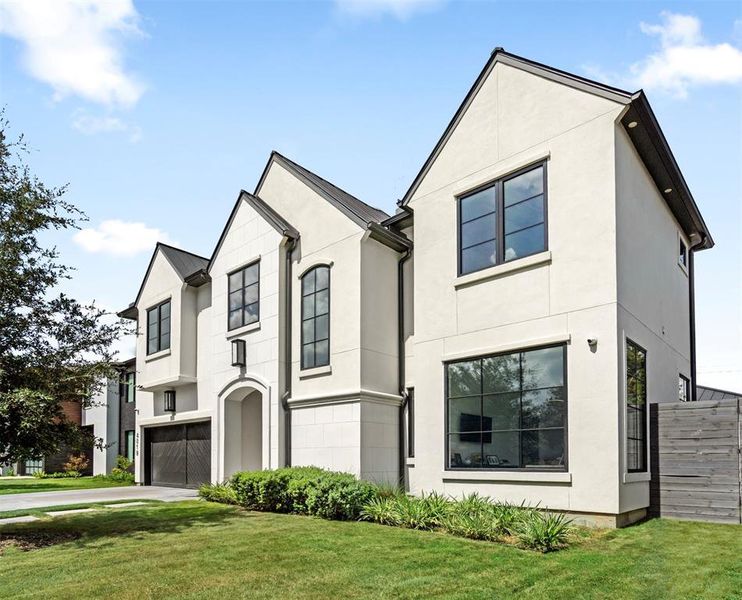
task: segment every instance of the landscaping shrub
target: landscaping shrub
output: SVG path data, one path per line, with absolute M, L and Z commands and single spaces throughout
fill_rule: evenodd
M 116 461 L 116 466 L 112 469 L 110 474 L 106 475 L 96 475 L 95 478 L 113 482 L 126 483 L 133 483 L 135 478 L 130 469 L 133 464 L 133 462 L 124 456 L 118 455 Z
M 88 466 L 89 462 L 85 454 L 82 453 L 78 455 L 69 455 L 67 462 L 63 464 L 63 471 L 73 477 L 79 477 Z
M 568 539 L 572 530 L 571 521 L 562 513 L 545 513 L 532 510 L 521 522 L 517 527 L 516 535 L 521 545 L 544 553 L 559 549 L 567 545 Z
M 346 473 L 337 473 L 313 467 L 287 467 L 280 470 L 243 472 L 233 475 L 230 482 L 239 504 L 248 509 L 266 511 L 302 514 L 337 520 L 358 519 L 362 509 L 376 494 L 376 486 Z
M 40 479 L 54 479 L 73 478 L 77 478 L 81 476 L 80 472 L 74 471 L 66 471 L 50 473 L 47 473 L 43 471 L 37 471 L 33 473 L 33 477 Z
M 400 524 L 397 509 L 398 496 L 377 496 L 364 505 L 360 514 L 360 519 L 383 525 L 396 526 Z
M 200 486 L 199 491 L 198 489 L 199 496 L 208 501 L 229 504 L 237 504 L 237 497 L 234 490 L 229 483 L 215 484 L 206 483 Z

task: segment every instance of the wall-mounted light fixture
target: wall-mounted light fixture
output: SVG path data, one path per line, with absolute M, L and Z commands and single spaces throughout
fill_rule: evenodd
M 232 361 L 232 366 L 246 366 L 246 341 L 239 339 L 231 341 L 231 345 Z
M 598 342 L 597 338 L 588 338 L 587 340 L 588 346 L 589 344 L 590 349 L 594 351 L 597 347 Z
M 176 394 L 175 390 L 166 390 L 164 393 L 164 411 L 173 413 L 176 412 Z

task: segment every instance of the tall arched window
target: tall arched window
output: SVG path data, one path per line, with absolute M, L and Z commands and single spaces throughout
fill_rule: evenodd
M 314 268 L 305 273 L 302 278 L 302 294 L 301 313 L 302 317 L 301 340 L 301 369 L 308 369 L 321 366 L 329 365 L 329 313 L 330 307 L 329 266 L 322 265 Z

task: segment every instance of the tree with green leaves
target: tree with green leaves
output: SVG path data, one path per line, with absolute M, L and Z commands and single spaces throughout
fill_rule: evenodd
M 22 137 L 14 141 L 8 141 L 8 121 L 0 113 L 0 464 L 8 464 L 54 454 L 66 446 L 76 448 L 91 442 L 89 436 L 63 415 L 62 402 L 69 401 L 88 406 L 96 393 L 102 389 L 105 378 L 115 373 L 112 345 L 128 328 L 122 320 L 115 318 L 94 304 L 84 305 L 56 289 L 62 281 L 71 277 L 72 269 L 60 262 L 57 248 L 45 246 L 39 238 L 46 232 L 77 228 L 86 215 L 63 198 L 67 188 L 49 188 L 33 175 L 24 160 L 28 150 Z

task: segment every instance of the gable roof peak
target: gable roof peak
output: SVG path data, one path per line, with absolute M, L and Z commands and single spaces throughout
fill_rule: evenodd
M 254 195 L 258 196 L 270 166 L 273 162 L 277 162 L 361 227 L 366 228 L 372 223 L 380 223 L 390 217 L 386 212 L 370 205 L 288 158 L 274 149 L 255 189 Z

